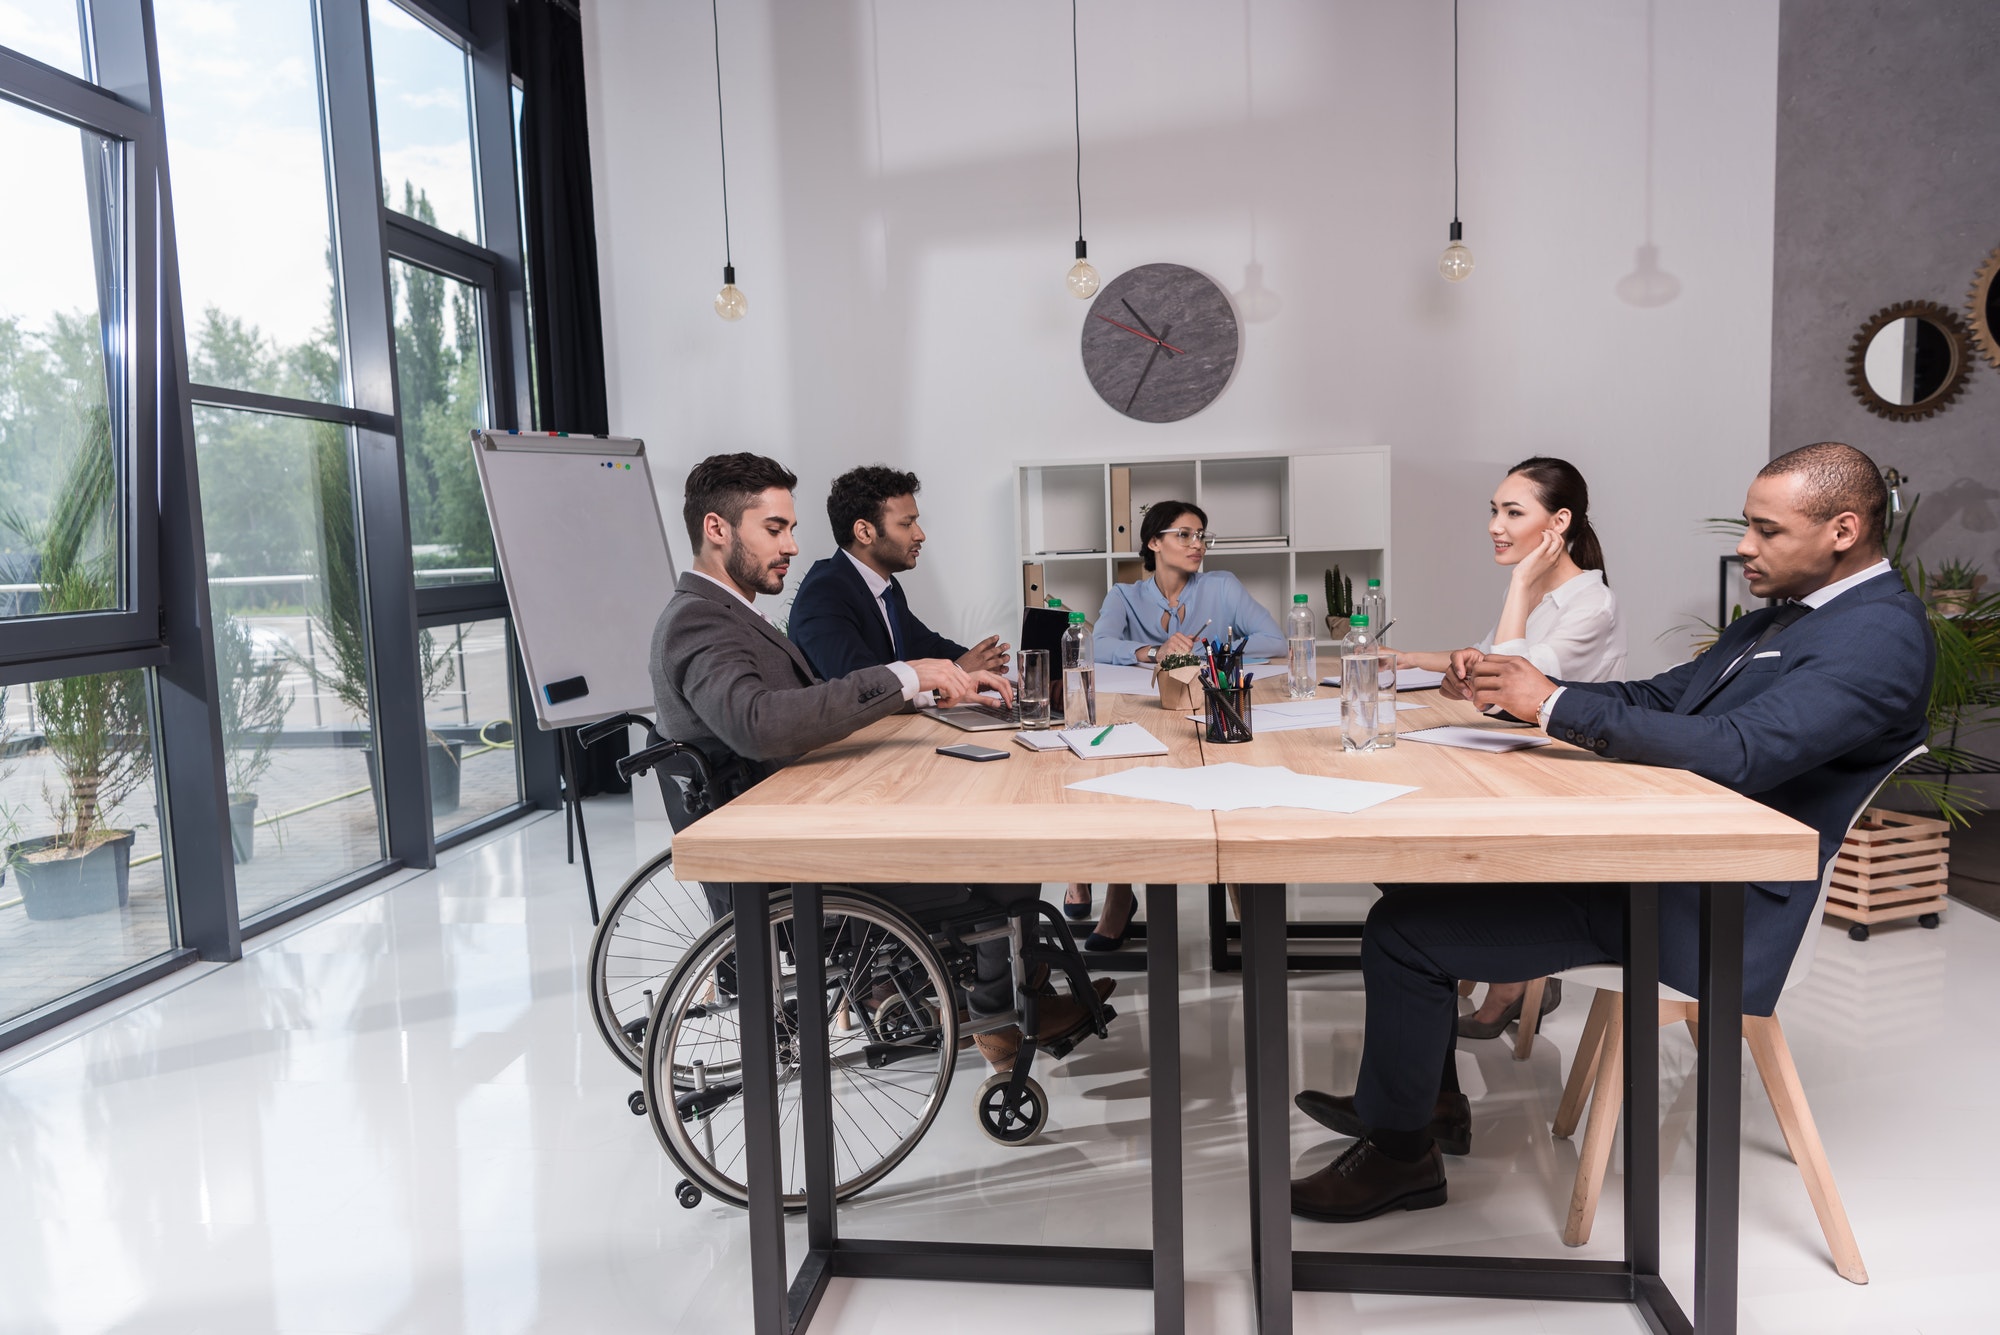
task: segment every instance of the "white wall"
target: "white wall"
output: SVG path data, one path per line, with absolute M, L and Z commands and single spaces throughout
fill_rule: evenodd
M 1487 631 L 1505 588 L 1484 541 L 1486 499 L 1505 465 L 1531 453 L 1560 453 L 1585 470 L 1639 673 L 1676 661 L 1688 637 L 1663 631 L 1713 610 L 1717 541 L 1698 521 L 1738 510 L 1749 477 L 1768 457 L 1776 0 L 1599 0 L 1469 0 L 1462 12 L 1462 214 L 1478 270 L 1456 287 L 1435 275 L 1451 212 L 1451 12 L 1448 0 L 1082 0 L 1085 229 L 1102 272 L 1165 259 L 1201 268 L 1236 295 L 1245 341 L 1234 383 L 1208 410 L 1172 426 L 1129 422 L 1095 397 L 1078 361 L 1084 306 L 1063 289 L 1074 233 L 1068 5 L 1051 0 L 732 0 L 721 7 L 734 252 L 751 315 L 727 326 L 709 308 L 723 262 L 709 9 L 695 0 L 593 0 L 583 8 L 613 429 L 648 439 L 670 516 L 688 465 L 719 449 L 768 451 L 799 472 L 806 555 L 831 551 L 822 502 L 829 478 L 855 463 L 881 460 L 918 471 L 930 544 L 909 583 L 915 605 L 961 638 L 1006 626 L 1017 603 L 1010 468 L 1024 458 L 1388 446 L 1394 452 L 1393 604 L 1402 647 L 1455 647 Z M 1659 263 L 1681 283 L 1669 305 L 1636 309 L 1614 293 L 1645 237 L 1649 162 Z M 1656 97 L 1648 136 L 1648 44 Z

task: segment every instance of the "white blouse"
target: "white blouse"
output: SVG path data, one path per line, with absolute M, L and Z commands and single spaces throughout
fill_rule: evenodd
M 1586 570 L 1546 594 L 1528 616 L 1525 637 L 1494 644 L 1497 627 L 1476 647 L 1482 652 L 1526 657 L 1542 674 L 1559 681 L 1598 682 L 1623 678 L 1626 655 L 1626 637 L 1618 619 L 1616 597 L 1606 585 L 1602 571 Z

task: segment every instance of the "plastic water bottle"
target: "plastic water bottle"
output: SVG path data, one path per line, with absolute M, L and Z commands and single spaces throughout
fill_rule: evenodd
M 1342 692 L 1341 729 L 1343 750 L 1353 752 L 1371 751 L 1377 747 L 1380 724 L 1379 656 L 1369 629 L 1369 619 L 1360 612 L 1350 616 L 1350 633 L 1340 642 Z
M 1369 618 L 1369 624 L 1379 645 L 1386 641 L 1386 629 L 1389 623 L 1385 596 L 1380 579 L 1368 579 L 1366 590 L 1355 610 Z
M 1288 644 L 1288 694 L 1292 700 L 1314 699 L 1318 682 L 1316 658 L 1316 629 L 1306 593 L 1294 594 L 1293 605 L 1287 614 L 1285 627 Z
M 1071 729 L 1096 726 L 1094 689 L 1095 667 L 1093 634 L 1082 611 L 1071 611 L 1061 643 L 1063 670 L 1063 711 L 1065 728 Z

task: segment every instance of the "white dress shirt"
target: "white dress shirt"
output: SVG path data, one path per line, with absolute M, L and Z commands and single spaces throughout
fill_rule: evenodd
M 886 594 L 891 582 L 853 555 L 851 551 L 841 548 L 840 553 L 853 564 L 869 590 L 889 632 L 892 646 L 895 639 L 895 625 L 886 606 Z M 931 707 L 935 702 L 932 692 L 917 692 L 917 674 L 906 662 L 895 661 L 886 665 L 896 674 L 903 687 L 903 695 L 906 700 L 915 700 L 922 705 Z
M 897 661 L 885 665 L 898 677 L 903 698 L 907 701 L 915 699 L 918 694 L 918 678 L 915 670 L 906 663 Z M 770 618 L 750 600 L 746 598 L 733 586 L 696 568 L 690 572 L 722 588 L 758 616 L 769 622 Z M 926 698 L 931 693 L 925 692 Z
M 1585 570 L 1546 593 L 1528 615 L 1525 636 L 1495 644 L 1493 632 L 1476 647 L 1483 653 L 1524 657 L 1545 675 L 1554 679 L 1593 682 L 1619 679 L 1624 672 L 1627 639 L 1618 618 L 1616 597 L 1606 584 L 1602 570 Z

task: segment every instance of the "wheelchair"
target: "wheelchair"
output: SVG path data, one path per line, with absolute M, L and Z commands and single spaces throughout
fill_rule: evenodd
M 978 1087 L 974 1110 L 983 1133 L 1002 1145 L 1024 1145 L 1040 1133 L 1050 1116 L 1046 1094 L 1030 1072 L 1038 1050 L 1060 1060 L 1089 1035 L 1104 1036 L 1116 1012 L 1098 997 L 1070 933 L 1054 907 L 1034 900 L 1001 909 L 974 899 L 934 923 L 920 925 L 899 906 L 862 888 L 828 887 L 822 894 L 821 928 L 837 1199 L 846 1200 L 879 1182 L 910 1154 L 938 1115 L 952 1078 L 962 1038 L 1019 1025 L 1023 1038 L 1011 1072 L 991 1075 Z M 633 1112 L 646 1115 L 662 1147 L 686 1176 L 675 1188 L 678 1201 L 691 1209 L 706 1195 L 744 1205 L 742 1079 L 733 916 L 724 915 L 691 936 L 687 929 L 708 916 L 709 903 L 701 886 L 673 878 L 669 854 L 661 854 L 628 880 L 607 911 L 593 943 L 590 971 L 593 1013 L 613 1055 L 641 1072 L 644 1087 L 628 1100 Z M 798 975 L 791 894 L 771 895 L 767 946 L 772 952 L 784 1208 L 804 1209 Z M 643 717 L 622 716 L 586 729 L 587 741 L 632 722 L 648 726 L 649 745 L 617 763 L 626 778 L 657 769 L 676 832 L 727 798 L 704 756 L 696 749 L 660 738 Z M 1011 1012 L 971 1019 L 961 1014 L 961 998 L 975 977 L 974 946 L 1007 938 L 1017 1004 Z M 1058 977 L 1083 1009 L 1079 1025 L 1045 1043 L 1036 1041 L 1036 1007 Z

